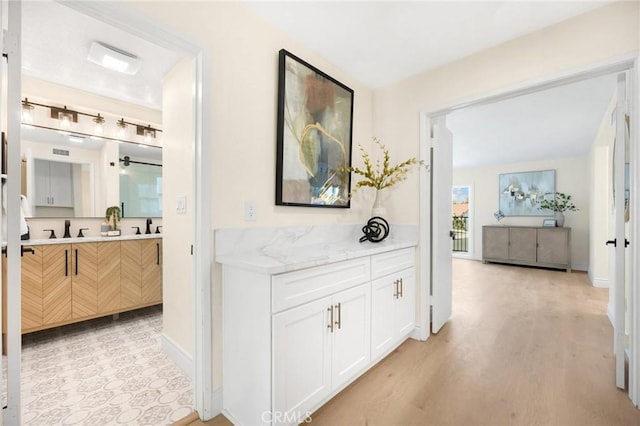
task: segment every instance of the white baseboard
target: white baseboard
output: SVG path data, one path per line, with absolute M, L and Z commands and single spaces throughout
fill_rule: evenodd
M 608 304 L 607 307 L 607 315 L 609 319 L 612 326 L 614 326 L 615 322 L 615 320 L 614 313 L 610 304 Z
M 609 286 L 609 281 L 606 279 L 592 279 L 592 284 L 594 287 L 603 288 L 608 288 Z
M 428 331 L 425 333 L 419 325 L 416 325 L 416 326 L 413 331 L 409 334 L 409 337 L 415 340 L 421 341 L 425 341 L 428 339 L 429 335 Z
M 186 352 L 169 337 L 162 333 L 161 338 L 161 343 L 163 351 L 168 357 L 172 359 L 175 364 L 180 368 L 194 381 L 195 377 L 193 360 L 191 356 Z

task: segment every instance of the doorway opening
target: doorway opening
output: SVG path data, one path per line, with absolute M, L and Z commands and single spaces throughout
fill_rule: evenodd
M 454 185 L 452 189 L 452 229 L 451 233 L 452 239 L 452 252 L 454 257 L 467 257 L 471 255 L 472 244 L 470 240 L 473 234 L 473 229 L 471 228 L 472 218 L 471 214 L 472 204 L 472 194 L 470 185 Z
M 84 15 L 104 25 L 111 25 L 114 29 L 113 33 L 121 31 L 132 37 L 138 37 L 146 41 L 176 52 L 182 57 L 191 61 L 191 72 L 189 80 L 183 87 L 188 87 L 188 95 L 184 97 L 192 101 L 191 117 L 187 119 L 182 115 L 182 126 L 187 128 L 192 138 L 184 139 L 183 151 L 190 154 L 189 162 L 195 169 L 192 177 L 189 210 L 184 217 L 188 218 L 192 232 L 184 235 L 192 243 L 188 261 L 183 264 L 189 272 L 190 291 L 181 291 L 191 298 L 193 317 L 184 317 L 194 341 L 189 351 L 195 353 L 186 357 L 179 348 L 173 351 L 163 348 L 194 380 L 191 406 L 197 409 L 205 419 L 211 405 L 210 394 L 211 388 L 208 384 L 211 380 L 210 334 L 208 302 L 210 298 L 204 297 L 202 301 L 194 299 L 196 294 L 205 295 L 209 278 L 204 268 L 199 268 L 203 258 L 209 258 L 209 243 L 202 236 L 206 232 L 198 232 L 204 224 L 205 229 L 210 220 L 207 207 L 208 197 L 200 198 L 196 196 L 207 192 L 208 179 L 202 169 L 202 161 L 208 161 L 208 149 L 201 144 L 206 132 L 202 125 L 202 96 L 193 96 L 194 87 L 198 94 L 202 94 L 202 74 L 205 66 L 201 48 L 158 27 L 157 23 L 153 24 L 138 21 L 130 12 L 108 4 L 66 4 L 54 3 L 58 7 Z M 11 379 L 20 375 L 19 363 L 9 363 L 8 394 L 14 396 L 9 398 L 9 406 L 4 415 L 5 421 L 20 419 L 20 403 L 19 380 Z M 15 322 L 6 324 L 14 336 L 20 335 L 20 323 Z M 12 351 L 14 356 L 20 357 L 20 342 L 14 338 Z M 158 264 L 166 259 L 157 248 Z M 117 159 L 111 162 L 117 180 Z M 155 223 L 152 229 L 160 234 L 159 223 Z M 83 221 L 92 222 L 89 218 L 77 218 L 79 222 Z M 172 343 L 170 339 L 163 339 L 163 345 Z M 117 36 L 108 31 L 103 36 Z M 173 323 L 165 318 L 163 324 Z M 205 155 L 195 155 L 196 150 Z M 59 45 L 67 49 L 65 42 Z M 136 117 L 136 113 L 124 116 Z M 102 213 L 96 209 L 98 218 Z M 42 41 L 48 37 L 40 37 Z M 197 254 L 193 256 L 194 248 Z M 111 187 L 118 187 L 117 183 Z
M 572 84 L 602 77 L 611 76 L 615 78 L 626 71 L 633 70 L 634 64 L 633 60 L 626 60 L 571 76 L 553 80 L 541 85 L 526 86 L 517 90 L 513 90 L 493 96 L 477 99 L 455 106 L 425 114 L 421 123 L 423 128 L 422 137 L 422 142 L 428 146 L 432 146 L 433 152 L 430 157 L 434 160 L 431 164 L 435 175 L 438 170 L 442 173 L 451 173 L 451 164 L 442 164 L 442 157 L 447 158 L 447 154 L 438 156 L 438 135 L 447 133 L 451 126 L 444 127 L 445 115 L 449 125 L 449 119 L 456 113 L 468 107 L 485 106 L 493 105 L 500 101 L 517 98 L 524 95 L 533 94 L 552 88 L 563 88 Z M 513 163 L 502 170 L 494 166 L 489 176 L 472 178 L 468 173 L 468 168 L 463 168 L 461 173 L 455 178 L 456 174 L 454 172 L 454 184 L 462 184 L 473 180 L 476 200 L 479 200 L 475 210 L 477 220 L 474 233 L 477 237 L 474 245 L 477 249 L 474 257 L 480 260 L 482 253 L 482 236 L 481 229 L 483 225 L 502 225 L 508 222 L 516 226 L 541 227 L 543 223 L 542 218 L 506 218 L 499 214 L 498 201 L 498 174 L 502 172 L 520 172 L 531 171 L 521 167 L 537 164 L 543 164 L 546 157 L 551 157 L 547 154 L 540 159 L 527 159 Z M 588 152 L 580 155 L 583 159 L 574 162 L 572 170 L 565 170 L 555 189 L 556 192 L 571 192 L 561 186 L 584 184 L 583 192 L 584 196 L 580 197 L 581 208 L 585 210 L 586 218 L 578 219 L 576 213 L 569 213 L 569 223 L 573 222 L 573 226 L 581 226 L 584 230 L 582 236 L 576 234 L 573 246 L 579 260 L 577 265 L 574 257 L 574 268 L 585 271 L 590 267 L 588 251 L 586 248 L 593 244 L 589 239 L 590 224 L 589 211 L 593 203 L 590 199 L 594 194 L 598 195 L 593 187 L 593 179 L 589 179 L 585 172 L 591 166 Z M 602 123 L 611 122 L 611 114 L 606 112 L 612 100 L 615 90 L 609 90 L 605 105 L 596 121 L 595 130 L 589 142 L 593 143 L 598 129 L 598 125 Z M 428 251 L 427 247 L 425 251 L 431 260 L 431 277 L 438 276 L 438 270 L 451 268 L 450 258 L 445 262 L 435 257 L 436 253 Z M 638 374 L 635 365 L 638 354 L 629 353 L 630 371 L 630 389 L 634 388 L 634 374 Z M 494 157 L 499 158 L 504 156 L 505 150 L 492 149 L 490 141 L 477 148 L 489 151 Z M 437 196 L 429 194 L 439 191 L 435 185 L 429 189 L 426 179 L 421 185 L 423 193 L 429 196 L 431 200 L 437 200 Z M 442 232 L 439 226 L 435 226 L 431 220 L 431 228 L 423 230 L 434 240 L 440 238 L 437 234 Z M 507 152 L 521 150 L 519 143 L 527 137 L 520 137 L 508 147 Z M 442 298 L 431 296 L 432 310 L 435 311 Z M 451 284 L 433 279 L 434 286 L 446 286 Z M 494 129 L 496 125 L 486 121 L 482 124 L 487 128 Z M 635 301 L 623 300 L 622 305 L 626 303 L 628 310 Z M 635 293 L 632 282 L 631 289 L 627 291 L 631 299 Z M 617 333 L 624 332 L 624 326 L 614 326 Z M 445 179 L 432 176 L 433 182 L 443 182 Z M 604 205 L 611 206 L 611 200 L 605 200 Z M 629 88 L 627 84 L 626 89 L 628 98 L 635 98 L 629 95 Z M 610 164 L 610 158 L 605 156 L 604 161 Z M 616 355 L 620 356 L 621 351 L 616 348 Z M 634 392 L 630 391 L 630 397 L 634 400 Z M 629 133 L 634 136 L 633 125 Z M 584 220 L 582 225 L 575 223 L 580 220 Z M 632 342 L 638 336 L 630 336 Z M 622 338 L 616 337 L 616 342 L 620 342 Z M 543 166 L 532 170 L 543 170 Z M 483 192 L 485 188 L 489 188 L 490 192 Z M 634 273 L 632 270 L 628 275 L 632 277 Z M 632 72 L 627 72 L 628 80 Z M 453 140 L 457 131 L 453 130 Z M 637 230 L 632 220 L 632 228 Z M 425 305 L 423 312 L 430 307 Z M 438 210 L 437 205 L 431 210 Z M 423 288 L 428 288 L 426 281 Z M 634 318 L 633 311 L 629 317 Z M 428 159 L 428 156 L 422 156 L 423 159 Z M 421 222 L 421 226 L 429 226 Z M 603 241 L 599 241 L 599 245 L 603 245 Z M 544 121 L 538 120 L 538 125 Z M 438 130 L 438 126 L 445 130 Z M 633 175 L 630 180 L 634 182 Z M 445 292 L 451 291 L 448 288 Z M 427 130 L 431 128 L 431 133 Z M 632 143 L 632 153 L 634 148 Z M 438 292 L 434 290 L 434 295 Z M 479 206 L 484 203 L 483 207 Z

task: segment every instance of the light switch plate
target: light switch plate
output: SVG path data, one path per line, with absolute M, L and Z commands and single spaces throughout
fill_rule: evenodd
M 176 201 L 176 213 L 181 214 L 185 214 L 186 212 L 186 196 L 182 195 L 181 196 L 177 196 Z

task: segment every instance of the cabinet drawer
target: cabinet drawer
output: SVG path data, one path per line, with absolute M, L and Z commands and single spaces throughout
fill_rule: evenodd
M 414 266 L 415 262 L 415 253 L 414 248 L 407 248 L 405 249 L 397 250 L 372 256 L 371 259 L 371 266 L 372 280 L 406 268 Z
M 370 281 L 370 262 L 368 257 L 346 261 L 273 276 L 272 281 L 272 312 L 277 312 L 320 298 L 365 282 Z

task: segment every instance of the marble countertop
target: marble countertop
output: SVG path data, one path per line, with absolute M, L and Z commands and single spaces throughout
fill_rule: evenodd
M 407 238 L 390 238 L 378 243 L 365 242 L 361 243 L 356 240 L 350 240 L 334 242 L 327 242 L 304 246 L 295 245 L 287 247 L 266 246 L 256 251 L 216 256 L 216 261 L 221 264 L 249 270 L 269 275 L 278 274 L 337 262 L 415 246 L 418 244 L 417 237 Z
M 20 242 L 24 246 L 59 244 L 73 244 L 80 243 L 101 242 L 116 241 L 140 239 L 145 239 L 162 238 L 162 234 L 142 234 L 138 235 L 134 234 L 125 235 L 109 237 L 103 236 L 87 236 L 79 238 L 77 237 L 68 238 L 40 239 L 24 240 Z

